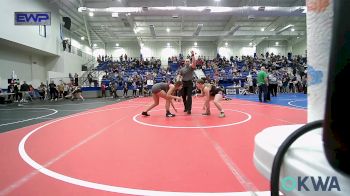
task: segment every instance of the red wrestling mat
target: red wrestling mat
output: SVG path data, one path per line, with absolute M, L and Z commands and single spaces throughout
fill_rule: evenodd
M 151 117 L 144 117 L 139 115 L 150 102 L 151 98 L 139 98 L 49 121 L 39 124 L 0 134 L 1 151 L 0 166 L 0 194 L 19 195 L 106 195 L 111 194 L 154 195 L 249 195 L 251 190 L 260 194 L 269 190 L 269 182 L 258 173 L 253 164 L 254 137 L 258 132 L 267 127 L 286 124 L 298 124 L 306 122 L 306 110 L 250 102 L 241 100 L 223 101 L 226 118 L 218 118 L 217 108 L 211 103 L 212 116 L 201 116 L 202 99 L 194 99 L 192 115 L 184 114 L 182 103 L 176 103 L 178 110 L 177 116 L 173 118 L 165 118 L 164 101 L 150 112 Z

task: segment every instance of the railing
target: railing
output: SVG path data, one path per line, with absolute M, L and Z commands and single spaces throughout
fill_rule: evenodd
M 67 43 L 66 45 L 66 49 L 64 51 L 63 45 L 63 43 L 60 43 L 60 49 L 62 52 L 65 51 L 76 55 L 82 57 L 84 59 L 89 59 L 90 61 L 94 59 L 96 60 L 95 57 L 90 54 L 84 52 L 80 49 L 73 46 L 71 46 L 70 50 Z

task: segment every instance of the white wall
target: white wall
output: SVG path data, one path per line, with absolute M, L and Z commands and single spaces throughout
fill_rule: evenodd
M 96 48 L 94 49 L 93 50 L 93 56 L 96 57 L 101 56 L 105 56 L 106 54 L 106 50 L 103 48 Z
M 81 50 L 83 52 L 87 54 L 92 55 L 92 50 L 87 44 L 85 41 L 79 41 L 76 39 L 72 38 L 71 41 L 71 45 L 76 48 Z
M 216 57 L 217 53 L 217 44 L 214 42 L 197 41 L 197 46 L 194 46 L 194 42 L 182 42 L 182 52 L 185 57 L 192 51 L 193 51 L 199 55 L 208 57 L 212 59 L 212 58 Z
M 48 71 L 48 82 L 54 81 L 56 83 L 54 84 L 59 84 L 63 81 L 65 83 L 70 83 L 70 77 L 69 79 L 68 74 L 62 73 L 60 72 Z M 86 72 L 84 71 L 77 71 L 72 73 L 74 77 L 75 72 L 76 74 L 77 72 L 78 76 L 81 76 Z
M 0 38 L 23 44 L 27 46 L 45 51 L 54 54 L 58 54 L 59 50 L 59 45 L 61 41 L 60 34 L 60 16 L 59 16 L 56 8 L 45 1 L 29 0 L 2 0 L 0 8 L 0 17 L 2 20 L 1 25 Z M 42 12 L 46 11 L 51 12 L 51 25 L 46 27 L 47 34 L 46 38 L 39 35 L 39 26 L 14 25 L 14 12 L 24 12 L 22 11 L 35 12 Z
M 227 47 L 224 43 L 225 43 L 225 41 L 222 45 L 218 46 L 218 51 L 222 58 L 223 57 L 225 56 L 228 60 L 231 56 L 236 56 L 241 57 L 242 55 L 249 56 L 254 56 L 254 54 L 256 51 L 256 47 L 250 46 L 249 47 L 249 42 L 226 42 L 228 43 Z
M 303 39 L 299 41 L 294 44 L 292 44 L 292 50 L 291 50 L 293 55 L 301 55 L 305 57 L 306 55 L 305 50 L 306 52 L 307 44 L 306 39 Z
M 279 44 L 277 47 L 275 43 L 276 41 L 270 40 L 266 40 L 268 41 L 263 41 L 256 46 L 256 51 L 258 56 L 260 56 L 260 54 L 264 54 L 264 56 L 266 52 L 273 53 L 276 55 L 287 56 L 288 52 L 288 45 L 287 41 L 278 41 L 276 42 L 279 42 Z
M 0 45 L 0 64 L 1 68 L 0 75 L 0 88 L 7 88 L 8 84 L 7 83 L 7 79 L 10 79 L 12 75 L 12 71 L 14 71 L 20 81 L 20 82 L 27 81 L 28 84 L 32 84 L 35 88 L 39 85 L 41 81 L 46 81 L 47 71 L 45 65 L 45 61 L 43 57 L 19 50 L 11 49 L 13 48 L 5 47 Z
M 88 61 L 85 59 L 72 53 L 64 52 L 59 56 L 45 56 L 37 54 L 33 54 L 29 52 L 0 45 L 0 63 L 1 67 L 0 72 L 0 88 L 7 88 L 7 79 L 11 78 L 13 70 L 21 82 L 26 81 L 36 87 L 42 82 L 46 82 L 50 78 L 48 72 L 53 72 L 57 73 L 55 77 L 68 77 L 68 73 L 78 73 L 80 76 L 82 65 Z
M 67 76 L 68 78 L 68 74 L 71 73 L 73 74 L 81 71 L 82 69 L 82 65 L 86 63 L 88 60 L 74 54 L 66 52 L 64 52 L 58 57 L 46 57 L 45 60 L 45 64 L 47 67 L 47 71 L 50 71 L 59 72 Z
M 168 41 L 170 42 L 144 42 L 144 46 L 140 50 L 142 54 L 144 59 L 147 58 L 155 57 L 156 58 L 160 58 L 162 62 L 162 65 L 167 65 L 168 61 L 168 57 L 174 56 L 178 56 L 180 53 L 180 47 L 178 44 L 178 42 L 174 42 Z M 168 47 L 167 43 L 171 44 Z
M 21 81 L 25 80 L 33 84 L 35 87 L 42 81 L 46 82 L 48 78 L 48 71 L 53 71 L 61 73 L 68 76 L 68 73 L 81 72 L 81 66 L 90 60 L 89 56 L 84 54 L 80 56 L 77 55 L 75 48 L 80 49 L 83 53 L 92 54 L 91 48 L 87 46 L 87 42 L 70 36 L 67 30 L 63 29 L 65 38 L 71 38 L 71 42 L 74 49 L 75 54 L 62 51 L 62 44 L 60 28 L 61 17 L 55 5 L 46 1 L 28 0 L 2 0 L 0 8 L 0 18 L 2 18 L 2 26 L 0 32 L 0 38 L 11 41 L 10 44 L 0 45 L 0 61 L 1 69 L 0 74 L 1 80 L 0 87 L 7 87 L 7 80 L 10 76 L 13 69 Z M 39 26 L 26 26 L 14 25 L 14 12 L 27 12 L 51 12 L 51 26 L 46 26 L 47 36 L 43 37 L 39 35 Z M 25 48 L 19 51 L 18 48 Z M 31 47 L 26 48 L 25 46 Z
M 106 46 L 106 53 L 108 56 L 112 55 L 115 61 L 121 55 L 127 54 L 128 57 L 134 57 L 132 58 L 140 57 L 140 48 L 137 42 L 136 41 L 134 42 L 121 42 L 107 43 Z M 118 45 L 120 46 L 116 46 L 116 43 L 120 44 Z

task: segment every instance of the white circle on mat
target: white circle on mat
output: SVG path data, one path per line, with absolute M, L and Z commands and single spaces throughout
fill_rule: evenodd
M 211 193 L 203 192 L 177 192 L 165 191 L 149 190 L 130 188 L 110 185 L 97 183 L 75 178 L 58 173 L 49 169 L 33 160 L 27 153 L 25 149 L 25 144 L 26 142 L 32 134 L 45 127 L 54 123 L 67 119 L 88 114 L 106 111 L 120 109 L 129 107 L 122 107 L 120 108 L 116 108 L 108 109 L 76 114 L 61 118 L 44 124 L 31 131 L 26 135 L 22 139 L 19 144 L 18 149 L 20 155 L 23 160 L 38 171 L 43 174 L 58 180 L 72 184 L 93 189 L 104 191 L 119 193 L 123 194 L 138 195 L 144 195 L 161 196 L 165 195 L 184 196 L 250 196 L 252 192 L 209 192 Z
M 137 119 L 141 114 L 138 114 L 133 117 L 133 120 L 137 123 L 148 126 L 163 128 L 167 128 L 176 129 L 176 128 L 181 129 L 200 129 L 217 128 L 231 126 L 244 123 L 248 121 L 252 118 L 250 114 L 242 111 L 229 109 L 225 109 L 225 111 L 232 111 L 236 112 L 241 113 L 247 116 L 247 118 L 241 121 L 227 124 L 219 125 L 201 126 L 173 126 L 161 125 L 153 124 L 142 122 Z M 159 110 L 153 110 L 156 111 L 161 111 Z
M 21 120 L 13 122 L 6 123 L 2 124 L 0 124 L 0 128 L 2 126 L 13 125 L 11 124 L 16 124 L 29 121 L 35 120 L 48 117 L 49 116 L 56 114 L 58 111 L 54 109 L 46 108 L 12 108 L 10 109 L 0 109 L 1 110 L 48 110 L 53 111 L 52 113 L 45 115 L 44 115 L 37 117 Z

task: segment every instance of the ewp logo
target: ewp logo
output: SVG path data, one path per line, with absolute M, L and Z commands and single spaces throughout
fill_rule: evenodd
M 49 12 L 15 12 L 15 16 L 14 14 L 15 20 L 15 25 L 51 25 L 51 13 Z
M 284 177 L 286 178 L 281 179 L 281 188 L 286 191 L 288 192 L 297 189 L 297 191 L 341 191 L 341 189 L 337 179 L 335 176 L 327 176 L 325 179 L 320 176 L 315 177 L 311 176 L 306 176 L 304 177 L 298 176 L 297 179 L 290 176 Z

